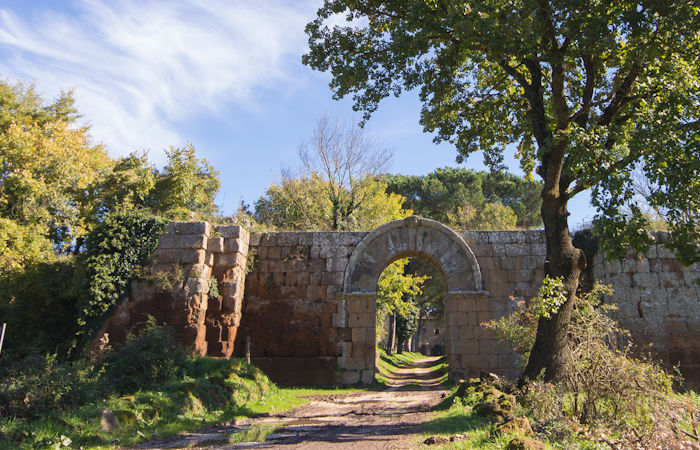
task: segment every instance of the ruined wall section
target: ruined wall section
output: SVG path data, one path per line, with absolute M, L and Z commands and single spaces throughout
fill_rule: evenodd
M 128 332 L 144 325 L 148 316 L 153 316 L 159 323 L 166 323 L 172 327 L 178 341 L 202 355 L 231 356 L 233 342 L 240 319 L 245 279 L 245 264 L 248 246 L 248 233 L 239 226 L 221 226 L 214 229 L 207 222 L 172 222 L 167 225 L 149 264 L 144 269 L 142 276 L 131 284 L 129 297 L 123 300 L 115 312 L 105 323 L 91 346 L 96 350 L 100 342 L 118 345 L 124 341 Z M 217 279 L 221 295 L 217 298 L 210 299 L 211 283 Z
M 661 244 L 650 246 L 646 255 L 629 254 L 610 261 L 606 260 L 602 252 L 598 252 L 592 263 L 593 278 L 602 283 L 612 285 L 615 294 L 603 301 L 616 304 L 618 308 L 612 315 L 623 327 L 630 331 L 633 340 L 640 351 L 651 350 L 668 369 L 677 365 L 686 380 L 688 387 L 696 389 L 700 386 L 700 288 L 692 282 L 700 278 L 700 263 L 684 268 L 671 251 Z
M 314 384 L 355 383 L 361 381 L 358 371 L 346 371 L 342 366 L 344 356 L 355 355 L 362 349 L 367 360 L 373 358 L 374 335 L 368 336 L 367 330 L 373 324 L 358 324 L 346 307 L 346 302 L 342 295 L 344 271 L 352 251 L 366 233 L 292 232 L 251 234 L 250 249 L 254 263 L 252 270 L 246 277 L 244 311 L 235 346 L 235 355 L 244 356 L 246 338 L 250 336 L 252 361 L 267 373 L 273 380 L 286 384 Z M 371 382 L 375 374 L 369 373 L 364 376 Z
M 497 340 L 493 332 L 481 326 L 482 323 L 499 318 L 516 309 L 516 301 L 536 295 L 541 281 L 544 277 L 544 263 L 546 251 L 544 231 L 463 231 L 459 233 L 472 250 L 480 266 L 483 289 L 488 292 L 488 296 L 471 298 L 459 302 L 460 315 L 453 315 L 447 319 L 455 321 L 450 328 L 457 328 L 460 334 L 456 348 L 451 350 L 458 354 L 460 364 L 463 369 L 453 377 L 474 377 L 483 371 L 513 377 L 520 374 L 519 358 L 510 346 Z

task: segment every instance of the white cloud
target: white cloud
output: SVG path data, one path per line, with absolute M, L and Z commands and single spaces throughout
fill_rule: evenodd
M 184 143 L 175 124 L 204 112 L 216 112 L 230 104 L 256 109 L 256 92 L 261 89 L 273 89 L 277 86 L 298 84 L 292 73 L 305 47 L 304 25 L 313 15 L 317 1 L 286 2 L 281 0 L 146 0 L 81 0 L 71 5 L 74 12 L 46 11 L 34 16 L 20 16 L 7 9 L 0 9 L 0 73 L 2 77 L 33 81 L 45 96 L 54 96 L 62 89 L 75 89 L 79 110 L 92 125 L 92 134 L 107 144 L 113 154 L 118 155 L 145 148 L 158 152 L 167 145 Z

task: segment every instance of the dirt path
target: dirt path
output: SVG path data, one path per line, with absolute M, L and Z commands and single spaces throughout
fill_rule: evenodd
M 147 443 L 139 448 L 246 448 L 262 449 L 281 448 L 299 449 L 354 448 L 360 445 L 363 449 L 414 448 L 420 444 L 421 425 L 432 418 L 431 409 L 439 403 L 446 391 L 439 386 L 440 375 L 430 370 L 438 358 L 426 358 L 415 362 L 408 368 L 398 370 L 385 391 L 367 391 L 341 395 L 315 396 L 311 402 L 298 408 L 279 414 L 239 420 L 232 424 L 222 425 L 156 442 Z

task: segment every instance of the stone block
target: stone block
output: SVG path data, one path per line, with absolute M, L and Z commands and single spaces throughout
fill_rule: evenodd
M 332 316 L 332 327 L 337 328 L 343 328 L 347 326 L 346 323 L 346 314 L 344 313 L 334 313 Z
M 236 239 L 232 238 L 226 238 L 224 248 L 225 248 L 225 252 L 229 253 L 233 253 L 238 252 L 244 254 L 248 251 L 248 244 L 244 240 L 240 238 Z
M 278 232 L 277 235 L 277 239 L 278 245 L 283 246 L 295 246 L 299 244 L 299 233 L 295 232 Z
M 675 256 L 672 250 L 663 245 L 659 245 L 658 247 L 657 245 L 657 257 L 660 258 L 671 259 L 675 259 Z
M 461 340 L 454 345 L 456 352 L 462 354 L 475 354 L 479 353 L 479 342 L 476 340 L 463 339 L 465 340 Z
M 488 369 L 487 370 L 491 371 L 496 369 L 500 367 L 499 364 L 499 359 L 497 354 L 489 354 L 491 355 L 487 355 L 487 365 Z
M 222 225 L 224 226 L 219 226 L 214 229 L 219 235 L 227 240 L 230 239 L 236 239 L 244 235 L 248 235 L 247 231 L 240 226 L 236 225 Z
M 185 287 L 188 294 L 205 294 L 209 292 L 210 284 L 209 279 L 193 278 L 188 278 Z
M 374 370 L 371 366 L 369 369 L 362 370 L 360 378 L 360 382 L 365 385 L 372 384 L 374 381 Z
M 162 234 L 159 239 L 159 243 L 158 248 L 165 249 L 175 249 L 180 248 L 180 235 Z
M 363 315 L 365 314 L 359 313 L 348 312 L 348 327 L 353 328 L 361 327 L 363 324 L 364 320 L 363 319 Z
M 186 277 L 193 278 L 198 278 L 209 279 L 211 276 L 211 267 L 206 265 L 205 263 L 199 263 L 195 264 L 190 264 L 186 265 L 184 271 Z
M 231 282 L 219 282 L 219 290 L 221 295 L 226 298 L 235 298 L 243 295 L 243 291 L 244 287 L 243 283 Z
M 531 245 L 518 243 L 513 243 L 515 244 L 510 244 L 506 245 L 506 256 L 512 257 L 523 256 L 527 256 L 531 254 Z
M 165 234 L 180 235 L 197 235 L 199 234 L 210 235 L 211 227 L 209 223 L 205 222 L 170 222 L 166 227 L 164 231 Z
M 482 339 L 478 341 L 479 353 L 483 355 L 495 353 L 498 349 L 496 345 L 496 341 L 492 339 Z
M 360 380 L 360 372 L 352 370 L 347 370 L 343 371 L 337 371 L 335 375 L 338 384 L 345 385 L 349 385 L 358 384 Z
M 462 326 L 458 327 L 457 326 L 458 332 L 457 340 L 458 339 L 472 340 L 477 338 L 476 331 L 480 328 L 475 326 Z
M 333 285 L 342 286 L 344 279 L 344 273 L 337 271 L 335 272 L 323 272 L 321 276 L 321 285 Z
M 365 342 L 366 338 L 366 329 L 361 327 L 353 327 L 352 330 L 352 340 L 353 344 L 361 344 Z M 356 352 L 352 353 L 355 354 Z M 352 317 L 352 312 L 351 315 Z
M 207 254 L 206 250 L 202 249 L 197 250 L 181 250 L 180 255 L 180 262 L 186 264 L 190 264 L 205 263 L 206 258 Z
M 331 272 L 340 272 L 344 273 L 348 260 L 342 257 L 331 257 L 326 259 L 326 271 Z
M 687 286 L 691 286 L 696 283 L 700 284 L 700 273 L 687 271 L 683 273 L 685 283 Z
M 608 275 L 614 275 L 623 273 L 622 268 L 622 264 L 620 259 L 616 259 L 614 260 L 608 261 L 604 261 L 603 263 L 605 270 Z
M 535 256 L 546 256 L 546 244 L 542 243 L 540 244 L 531 244 L 531 251 L 530 255 Z
M 659 286 L 659 277 L 657 273 L 635 273 L 632 275 L 633 285 L 644 288 L 653 288 Z
M 220 237 L 212 237 L 210 238 L 209 238 L 207 243 L 207 247 L 206 247 L 208 251 L 216 253 L 223 253 L 224 251 L 224 238 Z
M 206 249 L 208 237 L 204 235 L 181 235 L 180 238 L 180 244 L 181 248 L 186 249 Z
M 164 265 L 165 264 L 170 265 L 180 263 L 181 251 L 178 249 L 162 249 L 160 248 L 155 250 L 151 258 L 154 264 Z
M 508 245 L 506 244 L 498 243 L 494 243 L 492 247 L 494 257 L 502 257 L 509 256 L 511 255 L 507 255 L 507 249 Z
M 240 253 L 216 253 L 214 257 L 214 266 L 235 267 L 245 267 L 246 263 L 246 257 Z
M 262 235 L 260 234 L 262 233 L 251 233 L 249 236 L 249 246 L 254 247 L 258 247 L 260 244 Z
M 310 259 L 314 260 L 320 258 L 320 246 L 318 245 L 311 245 L 310 250 Z
M 276 246 L 268 246 L 267 249 L 267 259 L 270 260 L 279 260 L 281 257 L 281 249 L 280 247 L 275 245 Z

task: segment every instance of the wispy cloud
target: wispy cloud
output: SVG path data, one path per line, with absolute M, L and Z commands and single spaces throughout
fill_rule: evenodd
M 297 82 L 291 74 L 305 46 L 304 25 L 313 14 L 317 1 L 251 0 L 75 0 L 70 13 L 50 9 L 30 17 L 0 7 L 0 76 L 35 82 L 44 95 L 55 95 L 62 89 L 75 89 L 80 110 L 92 125 L 92 133 L 107 144 L 114 155 L 144 148 L 158 150 L 170 144 L 183 143 L 176 124 L 204 112 L 215 112 L 231 105 L 255 108 L 257 90 Z

